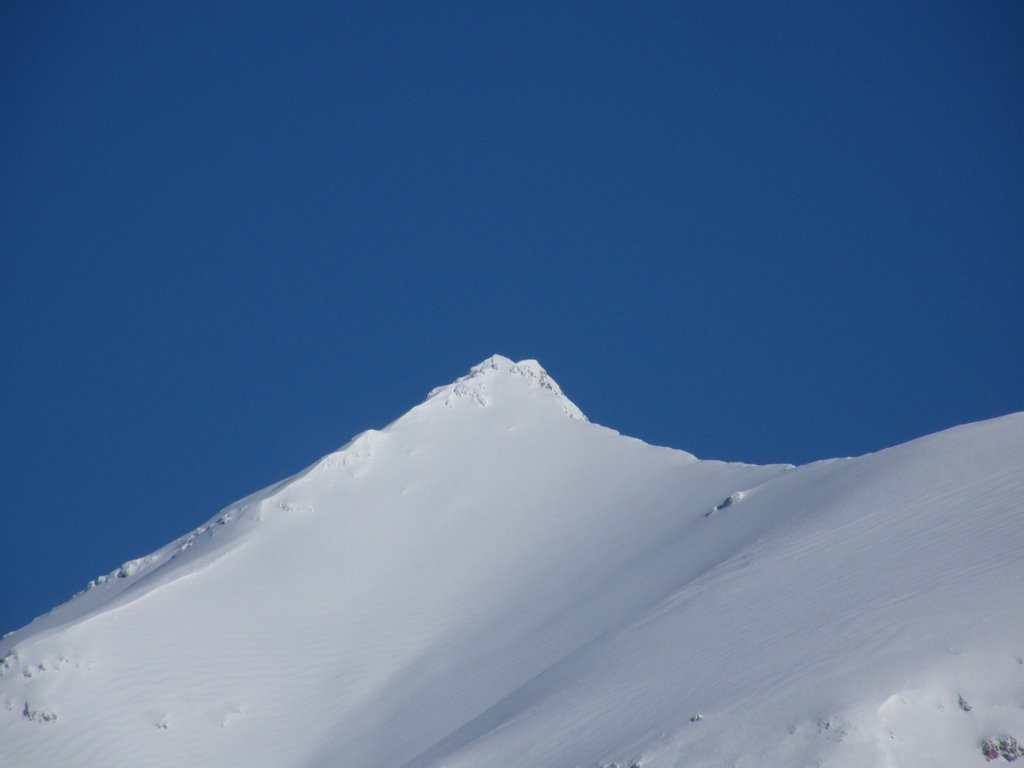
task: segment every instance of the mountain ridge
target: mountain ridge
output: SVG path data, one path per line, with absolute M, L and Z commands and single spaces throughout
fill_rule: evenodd
M 493 356 L 380 430 L 366 431 L 298 473 L 228 506 L 207 523 L 155 552 L 125 564 L 75 598 L 0 641 L 0 763 L 15 765 L 296 765 L 369 764 L 401 768 L 561 765 L 801 765 L 820 761 L 838 766 L 985 765 L 984 738 L 1024 738 L 1024 622 L 1015 578 L 1023 549 L 1024 413 L 958 427 L 864 456 L 791 467 L 704 462 L 682 451 L 653 446 L 575 417 L 562 390 L 538 363 Z M 984 630 L 994 614 L 1001 618 L 999 633 Z

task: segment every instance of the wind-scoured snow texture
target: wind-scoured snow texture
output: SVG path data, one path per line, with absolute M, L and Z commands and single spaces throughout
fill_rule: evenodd
M 460 378 L 451 384 L 435 388 L 428 394 L 428 402 L 440 399 L 447 407 L 452 408 L 461 399 L 470 401 L 479 406 L 487 406 L 491 401 L 490 386 L 496 379 L 496 375 L 513 375 L 526 379 L 534 387 L 554 395 L 560 404 L 564 414 L 570 418 L 583 421 L 588 420 L 581 410 L 564 395 L 560 387 L 547 373 L 536 360 L 524 360 L 516 363 L 498 354 L 473 367 L 467 375 Z
M 794 468 L 699 461 L 685 452 L 651 446 L 588 422 L 538 364 L 493 357 L 380 431 L 370 430 L 296 476 L 240 502 L 167 547 L 117 569 L 66 604 L 0 641 L 0 766 L 215 766 L 419 768 L 681 766 L 981 766 L 1005 763 L 1024 734 L 1024 415 L 960 427 L 874 454 Z

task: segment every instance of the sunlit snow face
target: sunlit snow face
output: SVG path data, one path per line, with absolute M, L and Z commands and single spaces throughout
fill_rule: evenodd
M 935 765 L 969 765 L 995 753 L 1007 760 L 1024 729 L 1024 673 L 1019 578 L 1024 416 L 963 427 L 867 456 L 796 467 L 729 464 L 647 444 L 585 421 L 539 364 L 490 358 L 383 429 L 369 430 L 296 475 L 232 504 L 192 532 L 95 580 L 91 588 L 0 643 L 0 763 L 95 767 L 124 764 L 264 767 L 354 764 L 403 766 L 678 765 L 758 764 L 911 765 L 923 754 Z

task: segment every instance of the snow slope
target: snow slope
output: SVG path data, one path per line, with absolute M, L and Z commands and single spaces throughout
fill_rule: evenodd
M 873 454 L 798 467 L 727 464 L 644 443 L 590 423 L 536 362 L 492 357 L 381 431 L 367 431 L 297 475 L 234 504 L 194 532 L 93 582 L 89 589 L 0 642 L 0 766 L 190 766 L 439 768 L 613 766 L 984 766 L 983 741 L 1024 737 L 1024 413 L 964 426 Z

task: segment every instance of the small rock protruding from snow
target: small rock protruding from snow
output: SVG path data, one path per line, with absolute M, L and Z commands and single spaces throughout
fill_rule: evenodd
M 46 723 L 50 723 L 57 720 L 57 714 L 51 710 L 39 709 L 32 708 L 27 700 L 21 713 L 23 718 L 32 722 Z
M 1013 762 L 1024 757 L 1024 744 L 1021 744 L 1015 737 L 1003 737 L 1001 738 L 989 738 L 982 741 L 979 747 L 986 760 L 991 761 L 1001 758 L 1007 762 Z
M 705 517 L 710 517 L 718 512 L 731 507 L 739 503 L 744 498 L 745 494 L 743 491 L 737 491 L 729 496 L 721 502 L 713 507 L 710 511 L 705 514 Z
M 827 734 L 833 739 L 838 742 L 842 742 L 849 735 L 850 725 L 844 719 L 836 717 L 830 717 L 819 722 L 818 727 L 818 732 L 822 734 Z

